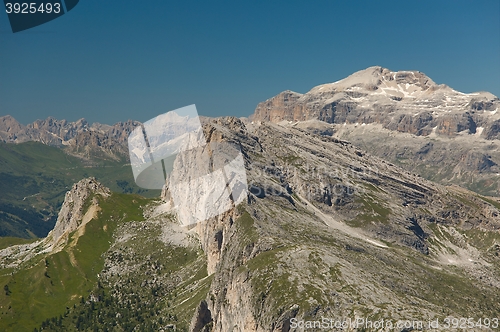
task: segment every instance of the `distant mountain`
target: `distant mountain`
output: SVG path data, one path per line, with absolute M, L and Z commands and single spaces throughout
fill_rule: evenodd
M 433 180 L 446 184 L 453 183 L 487 195 L 500 195 L 497 176 L 500 171 L 500 102 L 499 98 L 487 92 L 464 94 L 443 84 L 438 85 L 423 73 L 416 71 L 402 71 L 394 72 L 381 67 L 370 67 L 334 83 L 320 85 L 303 94 L 290 91 L 285 91 L 259 104 L 249 120 L 256 121 L 268 121 L 288 126 L 297 126 L 318 134 L 333 136 L 351 141 L 356 145 L 374 154 Z
M 50 117 L 44 120 L 38 120 L 25 126 L 16 121 L 11 115 L 0 117 L 0 141 L 8 143 L 21 143 L 29 141 L 36 141 L 47 145 L 59 147 L 64 147 L 67 153 L 87 158 L 94 156 L 105 157 L 117 160 L 127 157 L 128 152 L 127 147 L 127 138 L 130 133 L 140 122 L 129 120 L 125 122 L 119 122 L 111 126 L 98 123 L 90 124 L 83 118 L 74 122 L 69 122 L 65 120 L 58 120 Z
M 113 193 L 92 178 L 79 181 L 66 194 L 53 231 L 44 239 L 0 249 L 0 270 L 4 290 L 0 294 L 0 330 L 7 331 L 42 329 L 49 331 L 208 331 L 283 332 L 308 330 L 297 325 L 329 318 L 339 322 L 349 320 L 390 321 L 393 326 L 386 331 L 427 330 L 428 322 L 438 320 L 443 328 L 447 317 L 472 317 L 476 323 L 483 317 L 496 317 L 500 311 L 500 202 L 455 186 L 447 187 L 431 182 L 368 153 L 345 141 L 313 134 L 299 127 L 286 127 L 270 123 L 244 123 L 236 118 L 220 118 L 202 124 L 209 144 L 200 153 L 186 154 L 171 174 L 190 176 L 185 167 L 213 154 L 210 147 L 222 143 L 234 143 L 242 148 L 249 187 L 248 199 L 223 214 L 189 227 L 181 227 L 167 187 L 161 198 L 145 199 L 136 195 Z M 184 198 L 196 205 L 198 193 L 189 191 Z M 379 331 L 361 324 L 349 329 L 353 331 Z M 418 324 L 407 329 L 397 321 Z M 333 324 L 324 330 L 337 330 Z
M 466 94 L 456 91 L 445 85 L 438 85 L 423 73 L 416 71 L 402 71 L 394 72 L 381 67 L 370 67 L 335 83 L 325 84 L 315 87 L 305 94 L 286 91 L 258 105 L 251 119 L 255 121 L 264 121 L 279 122 L 284 120 L 291 121 L 321 120 L 329 123 L 344 124 L 380 123 L 386 129 L 426 136 L 432 134 L 453 136 L 460 132 L 464 132 L 489 139 L 499 138 L 500 120 L 500 99 L 488 92 Z

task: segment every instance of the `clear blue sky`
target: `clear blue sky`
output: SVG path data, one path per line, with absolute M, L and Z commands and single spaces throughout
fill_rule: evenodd
M 46 24 L 15 34 L 11 33 L 6 13 L 0 11 L 0 115 L 10 114 L 23 123 L 50 116 L 72 120 L 84 117 L 91 122 L 112 123 L 129 119 L 144 121 L 164 112 L 195 103 L 200 114 L 211 116 L 229 115 L 248 116 L 259 102 L 287 89 L 303 93 L 317 85 L 338 80 L 358 70 L 377 64 L 392 70 L 421 70 L 438 83 L 444 83 L 462 92 L 485 90 L 500 96 L 500 1 L 254 1 L 173 1 L 157 0 L 129 1 L 80 0 L 80 4 L 67 14 Z

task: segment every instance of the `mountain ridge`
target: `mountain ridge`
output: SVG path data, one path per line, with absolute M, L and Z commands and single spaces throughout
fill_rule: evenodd
M 113 125 L 109 125 L 98 123 L 89 124 L 84 118 L 71 122 L 64 120 L 58 120 L 52 117 L 42 120 L 37 120 L 25 126 L 18 122 L 15 118 L 10 115 L 0 117 L 0 141 L 7 143 L 21 143 L 31 141 L 37 141 L 47 145 L 64 148 L 67 153 L 86 158 L 91 158 L 94 154 L 114 160 L 119 160 L 125 158 L 128 150 L 127 145 L 127 140 L 128 136 L 136 126 L 140 126 L 140 121 L 128 120 L 124 122 L 118 122 Z

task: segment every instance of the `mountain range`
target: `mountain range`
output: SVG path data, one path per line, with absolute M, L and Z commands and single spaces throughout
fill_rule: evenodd
M 120 193 L 103 182 L 117 185 L 116 168 L 97 177 L 86 177 L 65 189 L 53 226 L 48 234 L 34 239 L 0 238 L 0 286 L 0 329 L 8 331 L 211 331 L 319 331 L 327 319 L 327 330 L 378 331 L 446 330 L 446 322 L 467 317 L 466 328 L 471 331 L 495 330 L 500 307 L 500 199 L 482 193 L 496 193 L 497 140 L 494 126 L 499 99 L 487 93 L 463 94 L 433 82 L 420 72 L 394 72 L 374 66 L 338 82 L 317 87 L 303 95 L 287 91 L 260 104 L 250 119 L 224 118 L 202 119 L 203 131 L 208 144 L 198 155 L 185 155 L 185 165 L 212 155 L 211 147 L 224 142 L 238 146 L 243 156 L 249 192 L 244 202 L 219 215 L 188 227 L 181 227 L 168 186 L 155 197 L 146 198 L 136 193 Z M 37 125 L 20 126 L 10 117 L 4 117 L 0 129 L 3 139 L 2 178 L 20 179 L 12 165 L 28 165 L 38 162 L 35 169 L 25 168 L 35 178 L 58 181 L 58 165 L 69 168 L 64 159 L 85 164 L 88 173 L 104 162 L 126 164 L 126 136 L 136 123 L 131 121 L 113 126 L 70 123 L 49 119 Z M 56 157 L 26 159 L 43 146 Z M 96 138 L 90 145 L 76 139 L 79 135 Z M 183 198 L 196 205 L 197 195 L 193 192 Z M 484 156 L 485 167 L 478 167 L 475 154 Z M 360 322 L 342 329 L 334 323 Z M 461 122 L 467 111 L 476 127 L 470 122 Z M 37 186 L 41 197 L 46 188 Z M 76 172 L 69 175 L 73 178 L 84 174 Z M 20 194 L 29 187 L 18 186 Z
M 209 143 L 219 142 L 238 143 L 244 156 L 250 194 L 245 202 L 227 212 L 191 227 L 180 227 L 167 191 L 159 198 L 148 200 L 136 195 L 112 193 L 94 179 L 85 179 L 74 185 L 66 195 L 53 231 L 44 239 L 8 247 L 0 251 L 5 293 L 0 294 L 1 326 L 7 330 L 42 328 L 54 331 L 69 331 L 82 329 L 224 331 L 302 331 L 291 322 L 320 320 L 324 317 L 400 321 L 443 321 L 448 317 L 494 317 L 500 310 L 497 299 L 500 295 L 500 202 L 457 187 L 445 187 L 408 172 L 395 165 L 368 154 L 348 142 L 270 123 L 246 124 L 235 118 L 220 118 L 204 123 L 203 128 Z M 362 331 L 364 327 L 359 325 L 354 331 Z
M 116 159 L 120 159 L 128 153 L 127 146 L 127 138 L 130 133 L 140 122 L 130 120 L 125 122 L 121 122 L 117 123 L 112 126 L 98 123 L 89 124 L 85 119 L 81 119 L 74 122 L 69 122 L 65 120 L 58 120 L 50 117 L 44 120 L 37 120 L 32 123 L 25 126 L 21 124 L 10 115 L 0 117 L 0 141 L 7 143 L 21 143 L 31 141 L 40 142 L 49 146 L 64 147 L 67 153 L 90 158 L 95 156 Z

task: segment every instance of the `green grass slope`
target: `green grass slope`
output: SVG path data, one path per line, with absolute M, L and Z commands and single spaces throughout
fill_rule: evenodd
M 70 242 L 63 250 L 54 254 L 41 254 L 33 258 L 16 269 L 6 269 L 0 270 L 0 284 L 3 290 L 0 294 L 0 331 L 32 331 L 48 318 L 64 315 L 67 309 L 79 303 L 82 297 L 87 297 L 98 285 L 98 273 L 102 270 L 104 262 L 103 254 L 107 251 L 113 240 L 113 232 L 120 223 L 139 221 L 143 219 L 141 207 L 149 200 L 139 196 L 113 193 L 111 197 L 101 200 L 100 205 L 102 209 L 97 218 L 89 222 L 85 227 L 85 233 L 76 240 L 73 233 L 70 237 Z

